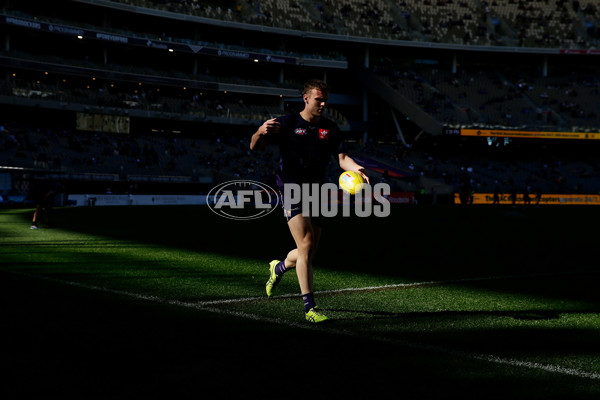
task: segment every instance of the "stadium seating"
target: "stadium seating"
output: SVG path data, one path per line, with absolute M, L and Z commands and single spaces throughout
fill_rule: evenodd
M 333 2 L 302 0 L 290 2 L 271 0 L 236 2 L 237 6 L 226 10 L 209 5 L 199 6 L 196 2 L 186 1 L 114 0 L 146 7 L 154 7 L 171 11 L 227 20 L 232 20 L 304 31 L 317 31 L 345 35 L 391 39 L 401 39 L 484 45 L 511 45 L 541 47 L 586 47 L 598 44 L 598 36 L 596 6 L 593 1 L 542 0 L 524 1 L 519 0 L 465 1 L 443 0 L 408 0 L 395 2 L 379 0 L 367 3 L 359 0 L 344 0 Z
M 247 154 L 248 135 L 265 119 L 291 111 L 298 106 L 298 90 L 306 77 L 325 77 L 336 91 L 327 113 L 348 135 L 352 149 L 397 168 L 415 172 L 416 180 L 393 181 L 394 189 L 412 191 L 435 186 L 452 190 L 468 173 L 478 191 L 532 187 L 544 190 L 595 191 L 594 171 L 599 165 L 586 153 L 579 159 L 568 152 L 557 155 L 521 153 L 511 141 L 490 140 L 472 147 L 446 143 L 446 138 L 424 139 L 412 112 L 424 113 L 441 127 L 455 129 L 468 127 L 581 132 L 598 132 L 599 78 L 595 48 L 598 44 L 598 16 L 594 1 L 536 1 L 500 0 L 467 2 L 450 0 L 364 1 L 263 0 L 259 1 L 121 0 L 102 2 L 60 0 L 75 8 L 62 14 L 49 5 L 35 9 L 17 1 L 1 9 L 8 37 L 0 54 L 0 69 L 6 77 L 0 88 L 0 100 L 12 110 L 22 110 L 1 119 L 0 155 L 7 165 L 34 171 L 137 177 L 177 176 L 192 180 L 207 176 L 213 181 L 244 177 L 267 181 L 275 151 L 260 159 Z M 131 134 L 77 131 L 73 122 L 58 125 L 54 119 L 35 121 L 20 116 L 40 108 L 58 111 L 113 114 L 133 120 Z M 387 111 L 386 97 L 356 78 L 364 71 L 416 109 Z M 405 141 L 398 140 L 398 127 L 389 113 L 398 113 Z M 454 156 L 439 152 L 440 146 L 455 150 Z M 497 160 L 490 159 L 489 152 L 508 155 Z M 86 33 L 82 39 L 73 39 L 72 31 Z M 165 51 L 182 44 L 185 51 Z M 137 24 L 129 23 L 133 8 Z

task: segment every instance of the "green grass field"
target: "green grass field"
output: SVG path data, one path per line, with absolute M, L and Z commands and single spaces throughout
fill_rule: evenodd
M 555 207 L 474 206 L 464 218 L 456 206 L 394 206 L 390 218 L 336 218 L 328 222 L 314 265 L 317 303 L 333 321 L 319 327 L 305 323 L 295 272 L 286 274 L 274 298 L 267 299 L 264 290 L 269 260 L 285 257 L 293 242 L 279 212 L 254 221 L 231 221 L 215 215 L 206 207 L 108 207 L 56 209 L 54 228 L 29 230 L 32 209 L 0 209 L 0 294 L 2 309 L 2 398 L 254 398 L 280 396 L 284 398 L 452 398 L 501 399 L 600 398 L 600 300 L 596 226 L 600 217 L 599 208 L 585 206 Z

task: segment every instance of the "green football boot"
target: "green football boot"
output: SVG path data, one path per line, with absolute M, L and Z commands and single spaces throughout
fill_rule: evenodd
M 329 320 L 329 318 L 320 312 L 317 308 L 318 307 L 314 307 L 309 310 L 306 314 L 306 319 L 308 322 L 315 323 L 319 323 L 324 322 Z
M 275 270 L 275 268 L 280 261 L 278 260 L 274 260 L 269 263 L 270 267 L 269 266 L 270 275 L 268 280 L 266 284 L 266 292 L 268 297 L 272 296 L 272 294 L 275 288 L 279 283 L 281 281 L 282 275 L 276 275 Z

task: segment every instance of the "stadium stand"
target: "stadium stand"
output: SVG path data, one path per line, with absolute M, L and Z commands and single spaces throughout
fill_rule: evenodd
M 595 146 L 576 139 L 567 145 L 548 139 L 464 138 L 454 134 L 464 128 L 599 133 L 599 116 L 598 11 L 594 1 L 554 0 L 433 1 L 281 0 L 211 1 L 177 0 L 73 0 L 33 5 L 11 0 L 0 9 L 0 23 L 6 29 L 0 55 L 0 70 L 5 78 L 1 86 L 0 153 L 4 170 L 18 183 L 23 175 L 55 174 L 73 180 L 75 190 L 89 190 L 91 183 L 114 190 L 168 190 L 205 192 L 217 182 L 241 177 L 269 182 L 275 151 L 259 159 L 248 154 L 248 136 L 265 119 L 286 113 L 299 107 L 299 89 L 305 78 L 325 78 L 335 89 L 327 113 L 346 133 L 351 150 L 406 173 L 407 179 L 390 179 L 375 173 L 375 179 L 387 179 L 397 191 L 453 193 L 466 175 L 478 191 L 540 190 L 597 193 Z M 25 190 L 20 183 L 7 190 Z M 162 187 L 163 182 L 180 184 Z
M 520 0 L 464 1 L 442 0 L 374 1 L 368 2 L 356 0 L 328 1 L 299 0 L 291 2 L 268 0 L 226 2 L 224 8 L 222 3 L 182 1 L 132 0 L 118 0 L 123 3 L 212 18 L 278 27 L 303 31 L 312 31 L 372 38 L 395 39 L 486 45 L 510 45 L 544 47 L 573 47 L 586 48 L 597 44 L 598 36 L 596 6 L 593 1 L 555 0 L 551 1 L 541 0 L 525 1 Z

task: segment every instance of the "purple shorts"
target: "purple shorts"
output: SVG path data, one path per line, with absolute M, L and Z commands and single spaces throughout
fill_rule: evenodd
M 302 213 L 302 205 L 301 201 L 289 204 L 286 204 L 286 200 L 284 194 L 284 183 L 280 180 L 278 180 L 278 188 L 280 195 L 281 204 L 284 211 L 284 216 L 288 222 L 294 217 Z M 317 216 L 310 216 L 312 223 L 321 227 L 323 226 L 324 222 L 324 218 L 321 214 Z

